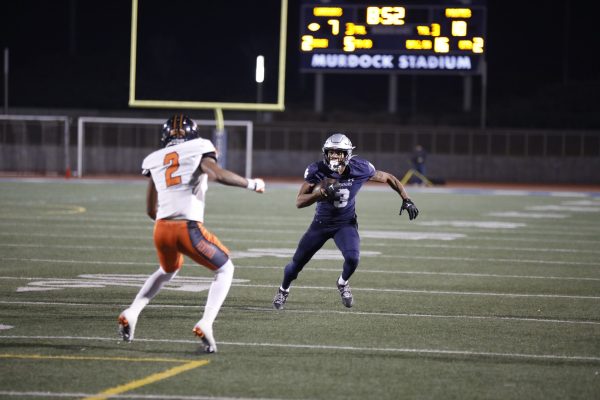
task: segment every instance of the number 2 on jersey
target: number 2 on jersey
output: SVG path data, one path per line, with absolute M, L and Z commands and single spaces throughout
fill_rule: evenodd
M 180 165 L 179 162 L 179 156 L 177 152 L 172 152 L 167 154 L 166 154 L 164 158 L 163 165 L 167 165 L 170 164 L 165 173 L 165 177 L 167 188 L 181 183 L 181 176 L 175 176 L 173 175 L 178 169 Z

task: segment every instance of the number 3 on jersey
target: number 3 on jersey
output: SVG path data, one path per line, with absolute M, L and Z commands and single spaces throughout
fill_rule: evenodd
M 181 176 L 175 176 L 173 175 L 178 169 L 180 165 L 179 162 L 179 156 L 177 152 L 172 152 L 167 154 L 166 154 L 164 158 L 163 165 L 169 165 L 166 170 L 165 175 L 166 186 L 169 187 L 180 184 L 181 182 Z
M 350 190 L 343 188 L 345 189 L 339 189 L 335 194 L 335 199 L 333 203 L 336 208 L 342 208 L 346 206 L 347 205 L 350 194 Z

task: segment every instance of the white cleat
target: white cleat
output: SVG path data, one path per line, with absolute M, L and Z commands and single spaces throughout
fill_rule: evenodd
M 194 326 L 193 330 L 194 334 L 201 339 L 203 344 L 204 352 L 209 353 L 213 353 L 217 352 L 217 347 L 212 331 L 212 327 L 208 327 L 204 322 L 200 321 Z
M 123 341 L 128 342 L 128 343 L 132 342 L 134 338 L 135 328 L 137 322 L 137 318 L 134 318 L 126 316 L 126 311 L 125 311 L 119 315 L 118 320 L 119 325 L 118 330 L 119 334 Z

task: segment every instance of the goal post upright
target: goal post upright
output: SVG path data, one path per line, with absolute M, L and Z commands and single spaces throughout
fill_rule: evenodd
M 138 82 L 138 67 L 143 66 L 144 62 L 143 57 L 139 57 L 138 49 L 143 49 L 144 32 L 138 32 L 140 21 L 139 5 L 142 0 L 132 0 L 131 15 L 129 84 L 129 93 L 128 106 L 134 108 L 152 108 L 186 110 L 213 109 L 215 113 L 215 121 L 203 121 L 203 124 L 215 126 L 214 137 L 215 145 L 223 154 L 223 161 L 227 161 L 227 134 L 225 128 L 229 126 L 246 126 L 245 177 L 250 178 L 252 174 L 252 166 L 253 126 L 252 121 L 245 120 L 237 121 L 223 120 L 223 110 L 229 110 L 267 112 L 285 111 L 285 86 L 288 19 L 288 6 L 289 0 L 278 0 L 279 6 L 278 17 L 270 16 L 270 22 L 279 21 L 276 44 L 273 54 L 276 54 L 276 74 L 272 73 L 268 76 L 276 76 L 276 95 L 263 103 L 262 98 L 257 98 L 256 102 L 243 98 L 235 100 L 218 96 L 207 96 L 208 98 L 189 99 L 184 96 L 173 96 L 176 98 L 162 98 L 161 94 L 138 93 L 137 88 L 142 85 Z M 80 147 L 78 144 L 78 176 L 82 175 L 84 171 L 83 150 L 84 137 L 83 136 L 85 119 L 82 119 L 78 130 Z M 202 121 L 195 120 L 200 125 Z M 220 123 L 224 121 L 224 126 Z

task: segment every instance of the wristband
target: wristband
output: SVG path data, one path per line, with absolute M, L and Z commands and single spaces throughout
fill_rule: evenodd
M 254 191 L 255 191 L 257 187 L 257 183 L 255 179 L 246 179 L 248 180 L 247 189 Z

